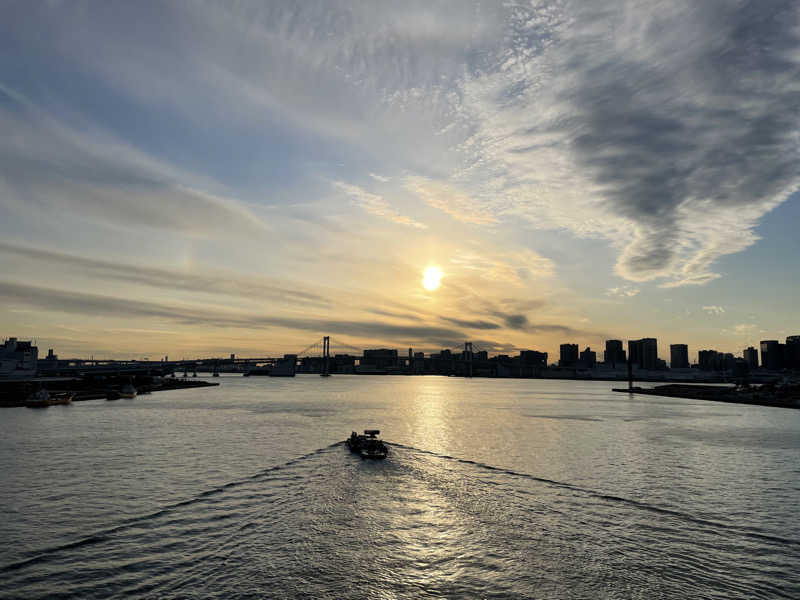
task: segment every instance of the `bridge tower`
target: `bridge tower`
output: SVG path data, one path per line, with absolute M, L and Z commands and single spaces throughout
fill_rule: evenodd
M 472 378 L 473 374 L 473 346 L 472 342 L 465 342 L 464 347 L 464 357 L 467 363 L 468 367 L 468 377 Z
M 323 336 L 323 360 L 321 376 L 325 377 L 330 376 L 330 336 Z

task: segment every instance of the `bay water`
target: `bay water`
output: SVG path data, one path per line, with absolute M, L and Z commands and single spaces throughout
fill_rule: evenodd
M 170 391 L 118 401 L 90 401 L 43 409 L 3 408 L 0 417 L 0 596 L 6 598 L 104 598 L 122 595 L 139 598 L 800 598 L 800 411 L 615 393 L 610 382 L 383 376 L 302 376 L 286 379 L 222 375 L 219 387 Z M 365 461 L 348 452 L 343 442 L 351 431 L 377 427 L 391 448 L 386 461 Z

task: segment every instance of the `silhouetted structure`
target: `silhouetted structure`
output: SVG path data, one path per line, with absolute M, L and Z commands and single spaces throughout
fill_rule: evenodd
M 522 350 L 519 357 L 522 365 L 535 366 L 543 368 L 547 366 L 547 359 L 548 355 L 546 352 L 542 352 L 531 350 Z
M 786 368 L 800 370 L 800 335 L 793 335 L 786 338 L 784 354 L 785 364 Z
M 743 358 L 747 365 L 750 370 L 755 370 L 759 367 L 758 352 L 754 347 L 750 346 L 743 351 Z
M 736 359 L 732 353 L 722 353 L 715 350 L 701 350 L 698 354 L 698 365 L 701 370 L 708 371 L 712 371 L 745 374 L 749 369 L 743 359 Z M 737 360 L 742 363 L 737 365 Z
M 768 370 L 780 370 L 783 366 L 783 345 L 776 340 L 766 340 L 760 342 L 761 358 L 761 366 Z
M 653 370 L 658 368 L 658 363 L 657 340 L 654 338 L 643 338 L 639 340 L 628 340 L 628 353 L 632 364 L 637 365 L 640 369 Z
M 559 367 L 576 367 L 579 360 L 579 348 L 577 344 L 568 344 L 560 344 L 560 352 Z
M 627 362 L 625 350 L 623 348 L 623 342 L 620 340 L 606 340 L 605 344 L 604 359 L 604 363 L 605 363 L 613 368 L 624 366 Z
M 363 351 L 363 356 L 360 361 L 360 366 L 369 366 L 378 369 L 396 368 L 398 365 L 398 351 L 395 349 L 367 349 Z
M 592 369 L 596 366 L 596 352 L 592 351 L 588 346 L 584 351 L 580 353 L 580 358 L 579 363 L 583 368 Z
M 16 379 L 32 377 L 36 377 L 38 365 L 38 347 L 34 345 L 32 341 L 20 341 L 15 337 L 11 337 L 6 340 L 0 348 L 0 378 Z
M 718 353 L 714 350 L 700 350 L 698 353 L 698 365 L 701 370 L 708 371 L 713 371 L 717 358 Z
M 670 367 L 673 369 L 685 369 L 689 368 L 688 347 L 686 344 L 670 344 Z

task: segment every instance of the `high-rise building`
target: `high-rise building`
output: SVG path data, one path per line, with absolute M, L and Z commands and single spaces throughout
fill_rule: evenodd
M 628 353 L 631 363 L 638 366 L 640 369 L 653 370 L 657 368 L 658 359 L 657 344 L 657 339 L 653 338 L 643 338 L 639 340 L 628 340 Z
M 393 367 L 397 367 L 399 363 L 398 351 L 395 349 L 364 349 L 363 356 L 360 360 L 360 365 L 366 366 L 368 365 L 377 369 L 381 369 Z
M 686 344 L 670 344 L 670 367 L 673 369 L 684 369 L 689 368 L 688 347 Z
M 596 366 L 596 352 L 592 351 L 588 346 L 584 351 L 580 353 L 580 362 L 581 366 L 591 369 Z
M 716 369 L 718 358 L 718 352 L 714 350 L 700 350 L 698 353 L 698 364 L 700 369 L 706 371 L 712 371 Z
M 606 340 L 605 344 L 604 359 L 605 364 L 614 368 L 624 366 L 626 362 L 626 354 L 621 340 Z
M 758 351 L 754 347 L 750 346 L 743 351 L 743 359 L 747 364 L 750 370 L 754 370 L 758 368 Z
M 559 367 L 573 367 L 577 365 L 579 358 L 579 349 L 577 344 L 560 344 L 560 354 Z
M 786 368 L 800 370 L 800 335 L 795 335 L 793 336 L 788 336 L 786 339 L 784 356 Z
M 521 364 L 526 365 L 543 367 L 547 367 L 547 353 L 531 350 L 522 350 L 520 353 L 520 360 Z
M 766 340 L 760 342 L 761 360 L 762 367 L 769 370 L 780 370 L 783 366 L 783 349 L 781 344 L 776 340 Z

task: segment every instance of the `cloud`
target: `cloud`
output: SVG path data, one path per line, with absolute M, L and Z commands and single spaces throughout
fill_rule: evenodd
M 213 183 L 206 178 L 183 172 L 153 158 L 133 146 L 89 125 L 81 129 L 65 124 L 9 88 L 0 86 L 0 101 L 4 94 L 11 102 L 0 102 L 0 127 L 5 133 L 0 139 L 0 206 L 34 220 L 74 218 L 128 228 L 145 227 L 207 237 L 231 234 L 256 238 L 269 232 L 270 228 L 239 201 L 200 189 L 195 186 Z
M 723 307 L 715 305 L 702 306 L 702 309 L 710 315 L 718 316 L 725 313 L 725 309 Z
M 114 262 L 66 253 L 32 248 L 0 242 L 0 253 L 10 256 L 13 260 L 26 259 L 38 262 L 37 271 L 41 271 L 43 266 L 54 266 L 61 273 L 82 273 L 98 281 L 111 281 L 132 283 L 167 290 L 181 290 L 194 293 L 226 295 L 241 298 L 269 300 L 282 304 L 325 307 L 330 303 L 328 299 L 318 294 L 286 285 L 277 285 L 264 280 L 246 277 L 230 272 L 211 272 L 204 268 L 202 272 L 141 266 L 129 263 Z
M 368 192 L 357 186 L 339 181 L 332 183 L 336 188 L 348 195 L 357 205 L 370 214 L 386 219 L 392 222 L 420 229 L 427 229 L 426 225 L 406 216 L 399 214 L 382 196 Z
M 760 217 L 798 189 L 797 123 L 800 112 L 795 83 L 800 75 L 796 2 L 767 3 L 689 2 L 645 2 L 536 4 L 509 25 L 520 33 L 497 70 L 470 78 L 465 87 L 465 114 L 477 124 L 470 142 L 472 163 L 459 174 L 465 185 L 484 187 L 482 197 L 502 211 L 522 215 L 539 228 L 563 228 L 579 235 L 605 236 L 620 250 L 615 272 L 631 281 L 666 280 L 665 286 L 702 284 L 719 277 L 710 268 L 719 257 L 742 250 L 758 240 L 753 231 Z
M 442 319 L 459 327 L 470 329 L 478 329 L 482 330 L 493 329 L 500 329 L 501 327 L 499 324 L 483 320 L 471 320 L 446 317 L 441 317 Z
M 616 297 L 623 298 L 636 296 L 640 293 L 640 289 L 635 287 L 629 286 L 618 286 L 616 287 L 610 288 L 606 291 L 606 295 Z
M 414 193 L 429 205 L 442 211 L 459 221 L 480 225 L 497 223 L 497 218 L 490 210 L 483 206 L 477 201 L 450 185 L 420 177 L 411 177 L 406 182 L 406 188 Z
M 26 305 L 49 311 L 76 314 L 91 317 L 133 318 L 137 317 L 166 320 L 190 327 L 201 322 L 204 327 L 258 329 L 282 328 L 319 335 L 357 336 L 383 340 L 405 345 L 423 343 L 455 347 L 468 337 L 458 330 L 422 324 L 391 324 L 383 322 L 320 318 L 311 316 L 300 318 L 236 312 L 210 307 L 159 303 L 18 284 L 0 281 L 0 300 L 11 305 Z
M 451 263 L 468 272 L 473 272 L 481 278 L 489 281 L 510 283 L 519 286 L 523 286 L 535 280 L 550 277 L 555 273 L 555 266 L 553 261 L 528 249 L 521 249 L 514 252 L 505 252 L 494 249 L 490 250 L 477 248 L 473 249 L 458 249 L 450 259 Z
M 210 130 L 264 133 L 285 126 L 307 147 L 330 144 L 356 181 L 381 172 L 401 173 L 406 187 L 429 205 L 462 222 L 518 234 L 520 226 L 606 240 L 616 253 L 615 273 L 632 282 L 656 281 L 664 287 L 707 284 L 720 276 L 713 267 L 719 258 L 755 244 L 758 221 L 799 187 L 797 134 L 800 110 L 795 83 L 800 79 L 797 2 L 786 0 L 759 2 L 622 0 L 618 2 L 538 1 L 524 4 L 443 2 L 367 3 L 354 10 L 350 3 L 333 1 L 296 3 L 174 4 L 168 7 L 117 6 L 112 10 L 74 10 L 67 5 L 22 9 L 0 26 L 10 48 L 19 48 L 20 72 L 48 64 L 53 71 L 84 74 L 94 89 L 112 90 L 135 107 Z M 0 197 L 14 196 L 17 207 L 46 214 L 69 207 L 83 215 L 116 223 L 216 235 L 219 227 L 258 235 L 262 224 L 227 194 L 159 170 L 157 161 L 141 162 L 120 145 L 97 143 L 90 160 L 60 135 L 37 134 L 33 153 L 24 149 L 34 129 L 7 128 L 13 117 L 5 112 L 3 144 L 15 152 L 1 155 L 6 181 Z M 402 215 L 378 194 L 347 188 L 361 208 L 390 221 L 417 228 L 425 226 L 413 215 Z

